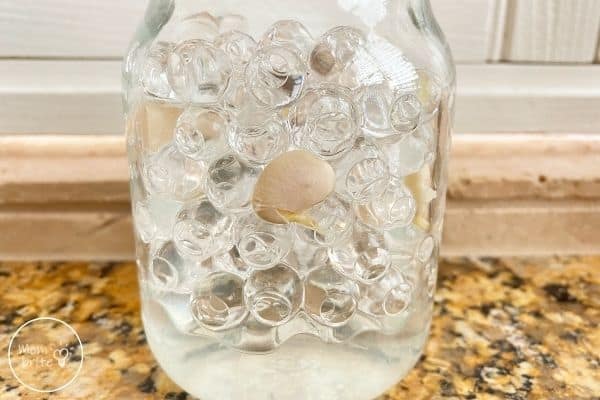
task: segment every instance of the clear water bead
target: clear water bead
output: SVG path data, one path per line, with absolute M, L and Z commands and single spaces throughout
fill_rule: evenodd
M 322 77 L 328 80 L 339 75 L 346 67 L 352 63 L 358 50 L 363 48 L 366 43 L 366 39 L 362 31 L 358 29 L 345 26 L 340 26 L 327 31 L 319 40 L 310 55 L 310 63 L 312 70 Z
M 150 211 L 148 208 L 147 202 L 143 201 L 137 201 L 133 206 L 133 214 L 134 224 L 139 237 L 144 243 L 148 243 L 154 238 L 157 228 Z
M 241 257 L 249 267 L 256 269 L 267 269 L 279 263 L 289 252 L 292 246 L 293 238 L 290 224 L 274 224 L 264 221 L 252 214 L 243 220 L 240 224 L 241 225 L 237 244 Z
M 244 287 L 244 294 L 246 301 L 251 313 L 259 323 L 269 326 L 278 326 L 284 324 L 293 318 L 297 314 L 301 307 L 304 300 L 304 288 L 301 278 L 295 270 L 284 264 L 280 264 L 265 270 L 256 270 L 252 272 L 248 278 Z
M 226 14 L 218 17 L 219 25 L 219 32 L 224 33 L 231 31 L 248 32 L 248 21 L 244 16 L 236 14 Z
M 229 213 L 237 213 L 244 212 L 250 209 L 252 193 L 260 172 L 259 170 L 248 166 L 239 161 L 233 154 L 226 154 L 213 162 L 208 168 L 207 187 L 207 193 L 208 197 L 215 207 Z
M 212 104 L 218 102 L 227 88 L 232 72 L 232 67 L 227 54 L 210 43 L 203 40 L 187 40 L 177 45 L 168 60 L 168 75 L 171 86 L 181 101 L 202 104 Z
M 143 162 L 143 180 L 146 188 L 150 194 L 172 198 L 176 200 L 184 201 L 192 199 L 199 196 L 202 192 L 203 184 L 206 174 L 206 167 L 202 164 L 190 159 L 186 157 L 172 145 L 167 145 L 158 152 L 147 157 Z
M 393 129 L 397 132 L 404 134 L 413 132 L 418 126 L 421 114 L 421 104 L 418 98 L 412 94 L 403 94 L 395 98 L 390 109 L 390 118 Z
M 359 296 L 359 288 L 356 283 L 340 274 L 328 266 L 321 266 L 311 270 L 307 275 L 305 279 L 305 304 L 304 308 L 309 315 L 320 323 L 326 326 L 335 327 L 341 326 L 347 323 L 354 314 L 357 307 Z
M 202 198 L 197 202 L 189 204 L 178 214 L 177 221 L 174 228 L 173 240 L 178 250 L 184 254 L 193 257 L 204 259 L 229 249 L 232 245 L 232 240 L 233 218 L 218 211 L 207 198 Z
M 178 42 L 189 40 L 201 40 L 209 42 L 213 41 L 219 33 L 219 20 L 208 12 L 201 12 L 185 17 L 176 24 L 172 25 L 174 28 L 174 32 L 175 40 Z
M 238 246 L 233 246 L 227 251 L 225 251 L 214 256 L 213 257 L 213 261 L 215 265 L 218 269 L 229 271 L 244 277 L 248 274 L 250 268 L 242 258 L 237 247 Z
M 260 42 L 261 47 L 272 45 L 294 48 L 301 53 L 303 59 L 307 59 L 313 47 L 314 40 L 306 27 L 298 21 L 292 20 L 281 20 L 272 25 L 266 32 Z
M 318 88 L 307 90 L 300 100 L 290 110 L 289 118 L 296 144 L 314 153 L 325 160 L 332 160 L 340 157 L 351 148 L 359 132 L 360 120 L 360 115 L 351 97 L 350 92 L 343 88 L 333 85 L 324 85 Z
M 362 311 L 375 316 L 398 316 L 407 311 L 412 297 L 413 287 L 412 283 L 396 268 L 390 268 L 383 278 L 374 284 L 361 287 L 361 297 L 358 307 Z
M 396 177 L 404 177 L 415 173 L 421 170 L 425 164 L 426 160 L 431 152 L 426 142 L 420 137 L 414 134 L 409 134 L 405 135 L 400 135 L 399 140 L 382 145 L 381 148 L 384 158 L 388 166 L 390 174 Z
M 336 172 L 336 192 L 349 202 L 365 203 L 374 197 L 383 193 L 389 179 L 389 174 L 387 166 L 378 147 L 369 139 L 363 137 L 359 137 L 354 144 L 351 150 L 346 153 L 340 160 L 336 160 L 333 166 Z
M 257 51 L 248 64 L 245 73 L 245 80 L 247 87 L 258 103 L 265 107 L 278 108 L 288 105 L 299 98 L 303 89 L 306 78 L 306 67 L 304 62 L 301 58 L 293 49 L 279 46 L 265 46 Z
M 161 288 L 180 292 L 184 282 L 188 273 L 188 267 L 184 258 L 178 251 L 176 247 L 172 241 L 168 241 L 161 245 L 152 256 L 150 263 L 150 276 L 154 284 Z
M 251 36 L 241 32 L 233 30 L 224 33 L 215 38 L 214 45 L 223 51 L 228 55 L 233 67 L 233 70 L 237 73 L 242 73 L 248 63 L 252 57 L 257 47 L 257 43 Z
M 175 143 L 179 151 L 186 156 L 195 160 L 199 160 L 208 161 L 224 150 L 228 133 L 231 129 L 230 117 L 227 112 L 218 107 L 212 106 L 203 107 L 197 106 L 188 106 L 177 120 L 175 131 Z
M 303 240 L 317 245 L 326 247 L 346 241 L 351 233 L 354 220 L 354 215 L 352 209 L 349 204 L 342 199 L 335 195 L 331 195 L 327 199 L 313 207 L 304 214 L 309 220 L 313 221 L 313 226 L 309 227 L 303 225 L 297 224 L 296 229 L 298 236 Z
M 250 164 L 259 165 L 267 164 L 287 149 L 289 144 L 289 126 L 275 115 L 263 110 L 248 110 L 248 112 L 238 116 L 237 120 L 238 124 L 229 136 L 229 144 L 239 157 Z
M 190 299 L 190 307 L 192 315 L 198 324 L 207 329 L 215 331 L 219 331 L 229 329 L 240 324 L 247 315 L 247 310 L 245 306 L 243 292 L 244 280 L 240 277 L 234 274 L 227 272 L 221 271 L 210 274 L 197 282 L 193 289 Z
M 363 131 L 373 137 L 377 138 L 390 136 L 394 133 L 391 126 L 391 109 L 393 100 L 391 91 L 388 85 L 384 84 L 373 85 L 362 87 L 357 94 L 357 104 L 363 115 Z
M 340 246 L 333 247 L 328 249 L 328 254 L 333 267 L 335 269 L 343 275 L 366 284 L 371 284 L 382 278 L 387 272 L 391 265 L 391 255 L 387 249 L 383 235 L 378 231 L 358 224 L 353 228 L 352 240 Z
M 381 195 L 374 197 L 366 205 L 358 205 L 356 208 L 356 213 L 363 222 L 375 228 L 382 229 L 388 229 L 394 227 L 402 227 L 411 224 L 416 215 L 417 209 L 416 201 L 412 194 L 401 179 L 391 177 L 385 189 Z
M 162 99 L 172 99 L 174 95 L 169 82 L 167 70 L 169 57 L 174 48 L 174 44 L 169 42 L 156 42 L 150 46 L 141 65 L 140 71 L 141 77 L 141 83 L 145 93 L 150 96 Z

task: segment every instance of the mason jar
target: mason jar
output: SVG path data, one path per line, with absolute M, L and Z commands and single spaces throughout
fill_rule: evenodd
M 293 400 L 372 399 L 407 375 L 422 353 L 430 325 L 444 210 L 455 79 L 451 54 L 427 0 L 220 0 L 151 0 L 124 62 L 124 100 L 143 322 L 149 346 L 164 371 L 186 391 L 205 400 Z

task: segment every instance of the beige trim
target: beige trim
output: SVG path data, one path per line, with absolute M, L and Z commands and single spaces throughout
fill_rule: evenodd
M 600 135 L 499 135 L 455 135 L 453 142 L 448 209 L 444 234 L 443 255 L 503 255 L 600 253 L 600 139 Z M 124 138 L 113 136 L 64 136 L 12 136 L 0 137 L 0 259 L 127 259 L 133 257 L 127 170 Z

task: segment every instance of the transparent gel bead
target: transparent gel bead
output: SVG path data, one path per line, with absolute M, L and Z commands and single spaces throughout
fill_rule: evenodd
M 173 26 L 175 30 L 174 35 L 177 42 L 180 42 L 188 40 L 201 40 L 209 42 L 213 41 L 219 33 L 219 20 L 211 14 L 207 12 L 200 12 L 186 17 Z
M 238 14 L 226 14 L 218 17 L 219 25 L 219 30 L 222 34 L 230 31 L 247 32 L 248 30 L 248 23 L 247 19 L 243 16 Z
M 213 256 L 213 261 L 218 268 L 224 270 L 237 274 L 243 277 L 246 277 L 250 269 L 247 263 L 242 259 L 237 246 L 233 246 L 228 250 Z
M 405 135 L 401 135 L 397 141 L 386 143 L 380 147 L 384 158 L 388 166 L 391 175 L 397 177 L 404 177 L 416 173 L 422 169 L 431 152 L 426 142 L 420 137 L 414 134 L 409 134 Z
M 147 191 L 151 194 L 172 198 L 176 200 L 185 201 L 197 197 L 202 193 L 203 183 L 206 176 L 206 167 L 202 164 L 188 158 L 178 151 L 175 146 L 169 144 L 156 153 L 148 156 L 143 162 L 143 180 Z
M 427 294 L 429 298 L 433 298 L 435 292 L 437 281 L 437 265 L 433 260 L 426 265 L 425 270 L 426 284 Z
M 290 104 L 299 98 L 303 89 L 306 78 L 306 67 L 304 61 L 293 49 L 279 46 L 265 46 L 258 50 L 248 64 L 245 73 L 245 81 L 250 92 L 261 106 L 272 108 L 279 108 Z
M 326 326 L 335 327 L 341 326 L 345 324 L 351 319 L 355 312 L 357 307 L 359 296 L 359 289 L 357 284 L 328 266 L 320 266 L 310 271 L 305 279 L 305 304 L 304 308 L 309 315 L 320 323 Z
M 362 311 L 372 315 L 381 317 L 386 316 L 396 317 L 407 311 L 411 301 L 413 288 L 412 283 L 395 267 L 389 269 L 385 276 L 374 284 L 361 287 L 361 296 L 358 307 Z
M 329 80 L 333 77 L 337 77 L 346 67 L 352 63 L 358 50 L 363 48 L 366 43 L 366 38 L 362 31 L 355 28 L 345 26 L 341 26 L 332 29 L 323 34 L 311 53 L 310 58 L 310 64 L 312 69 L 320 76 Z
M 364 223 L 378 229 L 388 229 L 394 227 L 402 227 L 411 224 L 417 212 L 417 205 L 415 199 L 410 191 L 406 186 L 401 179 L 391 177 L 387 183 L 385 189 L 381 195 L 373 197 L 367 204 L 357 206 L 356 213 Z
M 313 207 L 304 214 L 307 219 L 311 221 L 313 226 L 308 226 L 297 224 L 296 229 L 298 236 L 303 240 L 317 245 L 326 247 L 347 241 L 352 231 L 352 226 L 354 222 L 354 216 L 353 211 L 350 205 L 342 199 L 335 195 L 331 195 L 327 199 Z
M 389 172 L 386 164 L 378 147 L 369 139 L 365 137 L 359 137 L 355 142 L 351 149 L 340 159 L 335 161 L 333 164 L 336 175 L 336 192 L 346 200 L 350 202 L 366 203 L 372 198 L 383 193 L 389 179 Z
M 217 48 L 221 49 L 228 56 L 231 61 L 233 69 L 236 73 L 242 73 L 248 63 L 252 57 L 257 47 L 256 41 L 249 35 L 238 31 L 232 30 L 221 34 L 215 39 L 214 44 Z
M 179 152 L 192 159 L 197 160 L 209 161 L 217 155 L 223 152 L 226 145 L 226 138 L 231 128 L 230 116 L 222 109 L 218 107 L 212 106 L 203 107 L 199 106 L 188 106 L 177 120 L 175 131 L 175 143 Z
M 147 204 L 145 201 L 139 201 L 134 204 L 133 209 L 133 214 L 134 224 L 137 232 L 141 240 L 145 243 L 149 243 L 154 237 L 156 233 L 157 228 Z
M 307 59 L 314 45 L 314 40 L 306 27 L 298 21 L 292 20 L 281 20 L 272 25 L 264 34 L 260 42 L 261 47 L 272 45 L 274 45 L 293 48 L 300 53 L 303 59 Z
M 208 197 L 214 206 L 224 212 L 233 213 L 238 213 L 246 211 L 251 208 L 251 200 L 254 187 L 260 172 L 259 170 L 246 165 L 238 160 L 233 154 L 227 154 L 212 162 L 208 169 L 207 183 L 206 184 Z
M 290 122 L 296 144 L 314 153 L 325 160 L 333 160 L 340 157 L 346 152 L 351 149 L 359 133 L 360 115 L 355 104 L 350 96 L 350 92 L 343 88 L 333 85 L 324 85 L 317 88 L 307 90 L 300 100 L 290 109 Z
M 259 218 L 254 215 L 250 215 L 243 220 L 238 237 L 237 247 L 244 262 L 252 268 L 259 269 L 267 269 L 277 264 L 288 255 L 293 243 L 293 237 L 290 224 L 273 224 L 265 221 Z
M 421 104 L 418 98 L 412 94 L 402 94 L 395 98 L 390 109 L 390 117 L 391 125 L 395 131 L 402 134 L 413 133 L 418 126 L 421 115 Z
M 376 138 L 389 136 L 393 134 L 392 126 L 391 122 L 392 92 L 387 84 L 381 84 L 377 85 L 372 85 L 363 87 L 358 91 L 356 99 L 358 107 L 363 114 L 363 131 L 371 136 Z
M 144 60 L 141 65 L 141 83 L 144 90 L 150 96 L 162 99 L 172 99 L 174 96 L 170 83 L 169 83 L 167 70 L 169 57 L 174 48 L 174 44 L 169 42 L 156 42 L 150 46 Z
M 232 67 L 227 54 L 210 43 L 203 40 L 187 40 L 177 45 L 171 54 L 168 61 L 168 75 L 171 86 L 181 101 L 202 104 L 213 104 L 218 102 L 227 88 L 232 72 Z
M 154 284 L 160 288 L 180 292 L 185 292 L 184 283 L 188 274 L 188 266 L 185 259 L 179 252 L 173 242 L 169 241 L 164 243 L 157 248 L 150 262 L 150 276 Z
M 279 326 L 289 321 L 297 314 L 301 307 L 304 300 L 304 287 L 301 278 L 295 270 L 284 264 L 280 264 L 265 270 L 255 270 L 249 276 L 244 287 L 244 295 L 248 306 L 252 315 L 259 323 L 269 326 Z
M 268 163 L 287 150 L 290 141 L 289 128 L 288 124 L 273 114 L 257 110 L 250 115 L 246 114 L 238 117 L 236 128 L 229 134 L 229 142 L 230 146 L 236 153 L 241 158 L 248 163 L 256 165 L 263 165 Z
M 413 260 L 420 264 L 428 262 L 435 255 L 436 245 L 436 239 L 429 233 L 421 229 L 414 225 L 407 225 L 409 226 L 390 229 L 385 232 L 386 241 L 390 247 L 395 249 L 394 254 L 408 260 Z
M 328 255 L 334 269 L 351 279 L 355 279 L 365 284 L 371 284 L 382 278 L 387 272 L 391 265 L 391 255 L 387 249 L 383 234 L 366 226 L 355 225 L 352 235 L 352 240 L 340 246 L 333 247 L 328 249 Z
M 173 240 L 178 250 L 184 254 L 193 257 L 204 259 L 231 248 L 232 244 L 232 236 L 233 218 L 220 212 L 208 199 L 204 197 L 197 202 L 189 204 L 178 214 L 177 221 L 174 228 Z
M 243 293 L 244 281 L 241 277 L 228 272 L 220 271 L 208 275 L 197 282 L 193 289 L 190 299 L 190 308 L 195 321 L 203 327 L 210 330 L 217 331 L 229 329 L 241 323 L 247 314 L 247 310 L 245 306 Z

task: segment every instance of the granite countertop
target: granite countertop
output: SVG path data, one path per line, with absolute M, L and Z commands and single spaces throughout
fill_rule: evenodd
M 431 337 L 421 361 L 409 375 L 379 400 L 422 399 L 600 399 L 600 258 L 576 257 L 560 259 L 519 259 L 447 260 L 442 265 Z M 131 263 L 0 263 L 0 399 L 190 399 L 157 367 L 146 344 L 140 320 L 135 266 Z M 19 385 L 9 370 L 6 354 L 10 337 L 21 324 L 37 316 L 52 316 L 69 322 L 79 333 L 84 343 L 85 354 L 83 368 L 76 382 L 59 392 L 50 395 L 35 393 Z

